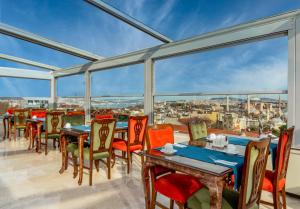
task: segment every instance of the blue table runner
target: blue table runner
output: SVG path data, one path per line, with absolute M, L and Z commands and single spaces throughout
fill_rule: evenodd
M 246 145 L 253 140 L 250 139 L 242 138 L 239 137 L 229 136 L 227 137 L 229 144 L 231 144 L 244 146 L 248 146 Z M 275 164 L 277 153 L 277 144 L 275 143 L 270 143 L 270 151 L 272 159 L 272 165 L 273 169 L 275 168 Z

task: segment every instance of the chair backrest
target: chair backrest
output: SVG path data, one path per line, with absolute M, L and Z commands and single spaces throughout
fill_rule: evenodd
M 147 128 L 146 140 L 147 142 L 147 149 L 150 150 L 156 148 L 161 147 L 168 143 L 174 144 L 174 130 L 172 125 L 170 124 L 157 124 Z
M 70 123 L 72 125 L 70 126 L 84 125 L 85 123 L 85 114 L 78 114 L 80 113 L 73 114 L 67 113 L 69 114 L 64 115 L 63 120 L 65 126 L 66 123 Z
M 145 135 L 146 130 L 148 123 L 148 116 L 130 116 L 128 120 L 128 145 L 136 145 L 141 144 L 139 145 L 144 145 Z
M 85 111 L 83 110 L 73 110 L 71 111 L 67 111 L 66 115 L 72 115 L 70 116 L 77 115 L 85 115 Z
M 14 125 L 17 126 L 26 126 L 26 119 L 30 118 L 29 117 L 29 110 L 27 109 L 14 109 L 13 113 L 14 117 Z
M 6 112 L 10 114 L 13 114 L 15 108 L 11 107 L 9 108 L 7 108 Z
M 239 209 L 247 209 L 252 207 L 256 204 L 258 207 L 261 195 L 262 185 L 265 173 L 266 167 L 269 151 L 270 139 L 265 139 L 260 141 L 253 141 L 249 143 L 246 148 L 244 162 L 241 186 L 240 190 L 239 203 Z
M 197 118 L 198 119 L 194 119 L 190 121 L 189 120 L 188 127 L 190 139 L 190 141 L 199 140 L 204 137 L 207 137 L 207 127 L 205 122 L 204 121 Z
M 45 118 L 46 116 L 46 114 L 47 110 L 43 108 L 39 108 L 41 109 L 31 109 L 30 112 L 30 117 L 33 118 L 31 117 L 36 116 L 38 118 Z
M 50 112 L 47 112 L 46 115 L 46 134 L 59 134 L 61 129 L 63 126 L 64 125 L 63 118 L 65 114 L 64 112 L 60 111 L 54 111 Z
M 294 127 L 291 127 L 287 129 L 282 131 L 281 131 L 277 148 L 277 154 L 275 164 L 275 178 L 278 180 L 275 182 L 279 182 L 280 179 L 286 178 L 286 176 L 288 165 L 290 153 L 291 148 L 292 144 L 294 129 Z
M 95 119 L 112 119 L 113 118 L 113 114 L 95 114 Z
M 112 143 L 116 124 L 116 120 L 114 119 L 94 119 L 91 124 L 91 134 L 90 153 L 111 152 L 112 147 Z

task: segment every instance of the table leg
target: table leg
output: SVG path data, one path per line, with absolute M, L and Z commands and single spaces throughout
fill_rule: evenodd
M 6 124 L 7 118 L 3 118 L 3 133 L 4 131 L 3 140 L 7 139 L 6 138 L 6 133 L 7 135 L 6 130 L 7 132 L 6 128 Z
M 210 193 L 210 209 L 221 209 L 222 207 L 222 196 L 224 185 L 224 180 L 220 179 L 214 179 L 210 184 L 208 188 Z
M 78 144 L 79 148 L 79 177 L 78 184 L 80 185 L 82 184 L 83 172 L 83 165 L 84 161 L 83 156 L 83 137 L 81 136 L 79 136 L 79 140 Z
M 150 178 L 149 174 L 150 170 L 150 164 L 146 161 L 143 166 L 142 171 L 142 177 L 144 190 L 145 200 L 145 207 L 146 209 L 150 209 Z
M 64 172 L 65 168 L 65 158 L 67 157 L 66 155 L 66 151 L 65 146 L 66 148 L 66 142 L 65 137 L 63 134 L 60 138 L 61 153 L 62 155 L 62 163 L 61 168 L 59 172 L 61 174 Z
M 37 153 L 41 153 L 40 148 L 41 150 L 41 133 L 42 125 L 43 124 L 39 123 L 37 125 L 37 140 L 36 151 Z

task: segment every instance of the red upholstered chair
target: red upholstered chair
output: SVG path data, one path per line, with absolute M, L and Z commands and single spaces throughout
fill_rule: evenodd
M 288 165 L 293 136 L 294 128 L 295 127 L 292 127 L 288 129 L 281 132 L 277 148 L 277 152 L 274 171 L 266 170 L 265 176 L 262 189 L 273 194 L 273 203 L 270 203 L 265 201 L 261 201 L 261 203 L 274 206 L 274 209 L 280 209 L 282 204 L 284 209 L 286 209 L 286 197 L 285 188 L 286 176 Z M 283 202 L 282 203 L 280 201 L 280 194 L 282 197 Z
M 129 173 L 131 162 L 132 164 L 132 154 L 134 151 L 143 150 L 144 148 L 145 134 L 148 122 L 148 116 L 130 116 L 128 122 L 128 134 L 127 141 L 123 139 L 117 138 L 114 139 L 113 146 L 113 159 L 114 161 L 113 166 L 115 162 L 115 158 L 118 157 L 126 160 L 127 162 L 127 173 Z M 115 150 L 117 150 L 128 153 L 127 154 L 127 158 L 124 154 L 120 155 L 115 154 Z M 143 156 L 142 158 L 142 164 L 143 162 Z
M 162 208 L 167 208 L 160 203 L 156 201 L 157 191 L 170 199 L 170 208 L 173 208 L 174 204 L 174 200 L 180 209 L 186 208 L 186 204 L 188 199 L 197 191 L 202 188 L 202 184 L 195 178 L 191 176 L 184 174 L 176 173 L 170 169 L 160 166 L 156 166 L 151 169 L 152 193 L 151 208 L 155 209 L 155 205 L 156 205 Z M 148 150 L 164 146 L 166 143 L 170 143 L 174 144 L 174 131 L 172 125 L 168 124 L 161 124 L 148 127 L 147 132 L 147 146 Z
M 95 119 L 112 119 L 113 118 L 113 114 L 96 114 L 95 117 Z
M 38 118 L 45 118 L 46 116 L 46 114 L 47 110 L 45 109 L 32 109 L 30 112 L 30 117 L 33 118 L 31 117 L 36 116 Z

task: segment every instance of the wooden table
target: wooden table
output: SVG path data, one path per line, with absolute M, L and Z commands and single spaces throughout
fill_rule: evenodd
M 34 133 L 34 127 L 36 127 L 37 131 L 37 133 L 36 138 L 37 136 L 36 151 L 37 153 L 41 153 L 40 148 L 41 150 L 41 136 L 43 124 L 45 122 L 45 118 L 37 118 L 33 119 L 27 119 L 27 123 L 29 123 L 29 145 L 28 150 L 32 149 L 34 145 L 34 136 L 33 131 Z
M 60 140 L 61 144 L 62 162 L 61 168 L 59 171 L 60 175 L 61 174 L 66 170 L 67 166 L 65 159 L 67 159 L 67 154 L 66 147 L 67 143 L 66 136 L 72 136 L 77 138 L 78 139 L 79 157 L 79 177 L 78 184 L 80 185 L 82 184 L 83 172 L 83 166 L 84 162 L 83 153 L 84 145 L 84 141 L 88 139 L 89 133 L 91 131 L 85 131 L 77 129 L 71 128 L 62 128 L 61 131 L 61 135 Z M 118 127 L 118 122 L 117 125 L 115 129 L 115 133 L 121 133 L 123 137 L 128 131 L 128 127 Z
M 183 157 L 174 155 L 175 156 L 165 156 L 160 152 L 156 150 L 152 150 L 149 152 L 140 152 L 136 154 L 145 156 L 146 160 L 143 166 L 142 171 L 142 176 L 144 188 L 145 199 L 146 209 L 150 209 L 150 178 L 149 174 L 151 167 L 158 165 L 178 171 L 190 175 L 194 176 L 199 179 L 201 183 L 205 185 L 209 190 L 211 199 L 210 200 L 211 205 L 211 209 L 221 209 L 222 205 L 222 194 L 226 179 L 231 172 L 232 174 L 232 169 L 230 168 L 201 161 Z
M 10 124 L 11 118 L 14 116 L 11 114 L 4 114 L 3 117 L 3 140 L 6 140 L 4 139 L 9 138 L 10 134 Z

